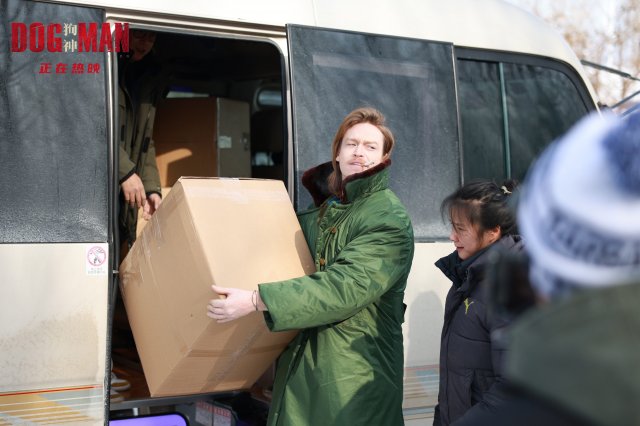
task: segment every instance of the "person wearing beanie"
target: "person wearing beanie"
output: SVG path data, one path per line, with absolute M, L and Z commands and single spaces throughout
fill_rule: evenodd
M 518 226 L 526 242 L 530 266 L 529 279 L 540 303 L 512 324 L 505 373 L 511 386 L 510 397 L 494 411 L 460 425 L 570 425 L 631 426 L 640 424 L 640 268 L 640 113 L 623 118 L 609 114 L 588 116 L 545 150 L 532 168 L 523 187 L 518 207 Z
M 509 322 L 508 318 L 488 314 L 486 294 L 487 266 L 496 252 L 520 252 L 523 248 L 522 240 L 516 233 L 515 215 L 508 203 L 516 182 L 510 181 L 501 186 L 487 180 L 479 180 L 467 183 L 443 201 L 441 210 L 450 220 L 452 228 L 450 238 L 455 246 L 455 251 L 437 261 L 436 265 L 452 282 L 445 304 L 445 315 L 441 339 L 439 396 L 434 416 L 434 426 L 454 424 L 460 418 L 473 419 L 479 412 L 492 409 L 502 398 L 503 381 L 501 367 L 504 350 L 492 342 L 492 333 L 504 328 Z

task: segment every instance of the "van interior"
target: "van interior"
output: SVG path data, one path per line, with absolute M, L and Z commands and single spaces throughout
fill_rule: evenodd
M 283 74 L 281 54 L 275 45 L 265 42 L 164 32 L 158 32 L 153 49 L 150 54 L 157 79 L 162 94 L 157 102 L 153 136 L 163 192 L 165 196 L 180 176 L 219 177 L 246 177 L 285 180 L 286 136 L 284 129 L 282 82 Z M 149 398 L 149 393 L 123 303 L 119 293 L 116 299 L 112 332 L 112 349 L 113 371 L 117 376 L 130 382 L 130 389 L 120 391 L 117 399 L 112 401 L 111 410 L 118 410 L 118 402 Z M 268 371 L 258 383 L 267 390 L 273 379 Z M 138 236 L 147 222 L 139 216 Z M 124 249 L 119 261 L 125 258 Z

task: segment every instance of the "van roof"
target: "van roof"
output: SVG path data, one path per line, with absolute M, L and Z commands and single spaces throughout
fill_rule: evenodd
M 142 17 L 147 13 L 233 22 L 245 25 L 252 23 L 282 28 L 287 24 L 296 24 L 439 41 L 450 42 L 457 46 L 533 54 L 557 59 L 569 64 L 579 72 L 593 95 L 593 90 L 576 55 L 558 32 L 542 20 L 511 4 L 501 0 L 368 0 L 210 0 L 206 1 L 198 0 L 56 0 L 60 2 L 102 7 L 117 15 L 122 14 Z

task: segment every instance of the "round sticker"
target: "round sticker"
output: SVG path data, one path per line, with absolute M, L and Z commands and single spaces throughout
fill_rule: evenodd
M 88 250 L 87 257 L 89 263 L 94 266 L 101 266 L 105 261 L 107 256 L 105 250 L 100 247 L 96 246 Z

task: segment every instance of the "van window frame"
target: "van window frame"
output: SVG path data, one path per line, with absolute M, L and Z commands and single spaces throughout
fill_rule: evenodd
M 582 102 L 587 114 L 597 109 L 583 80 L 574 68 L 565 62 L 552 58 L 523 53 L 508 52 L 486 49 L 454 46 L 457 102 L 460 140 L 461 182 L 466 182 L 474 178 L 466 175 L 467 170 L 464 163 L 465 153 L 465 138 L 462 120 L 461 96 L 460 92 L 459 69 L 460 61 L 475 61 L 487 64 L 494 63 L 502 71 L 504 65 L 529 66 L 558 72 L 568 78 Z M 512 170 L 513 160 L 509 148 L 511 143 L 507 139 L 509 135 L 509 116 L 503 119 L 503 138 L 502 145 L 504 152 L 503 166 L 505 170 L 505 179 L 513 179 Z M 503 110 L 507 107 L 505 103 L 504 92 L 500 94 Z M 500 83 L 505 84 L 501 77 Z
M 485 49 L 454 46 L 454 53 L 456 61 L 460 59 L 465 60 L 473 60 L 524 65 L 536 66 L 555 70 L 565 74 L 575 86 L 584 104 L 588 111 L 594 111 L 596 108 L 592 100 L 588 90 L 579 74 L 567 63 L 551 58 L 538 56 L 531 54 L 521 53 L 505 52 Z
M 331 142 L 342 119 L 353 108 L 365 105 L 379 108 L 386 116 L 388 125 L 399 142 L 394 150 L 390 171 L 390 187 L 405 205 L 413 223 L 415 242 L 445 241 L 448 237 L 448 230 L 440 214 L 440 201 L 459 186 L 461 177 L 460 161 L 459 126 L 456 91 L 454 45 L 450 42 L 287 23 L 287 35 L 294 146 L 293 172 L 295 177 L 294 204 L 297 210 L 305 210 L 311 206 L 310 197 L 299 183 L 303 174 L 308 168 L 330 160 Z M 388 95 L 397 87 L 420 89 L 424 99 L 411 109 L 417 116 L 409 117 L 406 113 L 406 101 L 402 104 L 403 108 L 394 108 L 394 102 L 365 94 L 357 89 L 340 91 L 340 81 L 354 81 L 348 73 L 359 72 L 361 78 L 368 78 L 367 87 L 388 98 L 407 99 Z M 321 112 L 311 100 L 320 96 L 315 91 L 321 91 L 323 102 L 338 105 L 336 114 Z M 322 66 L 340 71 L 315 73 L 303 70 L 301 77 L 296 74 L 300 68 L 314 70 Z M 321 37 L 327 43 L 327 37 L 334 37 L 336 41 L 328 51 L 315 38 Z M 388 49 L 391 45 L 401 48 L 392 55 Z M 418 194 L 411 185 L 422 185 Z M 414 53 L 410 58 L 404 55 L 410 51 Z M 309 148 L 315 142 L 320 148 Z M 419 155 L 407 153 L 416 149 Z M 418 79 L 423 84 L 414 83 L 412 79 Z M 408 99 L 415 99 L 415 91 Z M 347 44 L 345 38 L 351 38 Z M 329 92 L 337 96 L 330 97 Z

